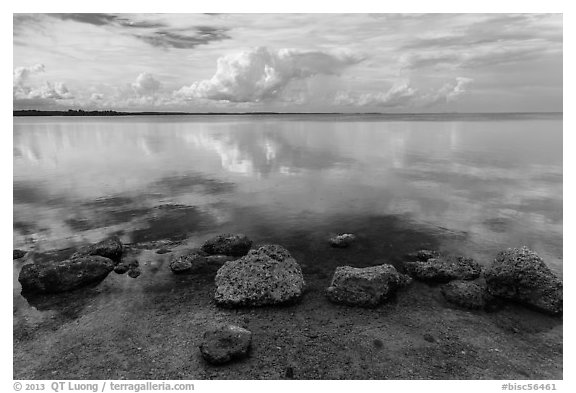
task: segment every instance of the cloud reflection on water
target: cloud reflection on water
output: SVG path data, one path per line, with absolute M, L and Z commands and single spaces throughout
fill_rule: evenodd
M 403 214 L 417 222 L 468 233 L 468 241 L 448 246 L 471 254 L 485 255 L 502 246 L 532 245 L 550 259 L 555 266 L 561 266 L 562 224 L 562 146 L 561 119 L 478 121 L 342 121 L 306 117 L 270 118 L 242 118 L 160 119 L 14 119 L 14 218 L 25 226 L 30 222 L 48 230 L 34 234 L 36 244 L 61 244 L 95 239 L 111 232 L 153 231 L 152 210 L 161 205 L 190 206 L 207 220 L 199 228 L 189 221 L 191 230 L 209 230 L 211 225 L 226 226 L 234 219 L 234 211 L 245 207 L 258 208 L 268 219 L 281 223 L 293 220 L 306 227 L 306 219 L 325 219 L 343 212 L 365 216 Z M 90 202 L 111 200 L 124 197 L 130 203 L 120 206 L 87 206 Z M 15 228 L 15 245 L 24 244 L 30 236 Z M 103 213 L 120 217 L 116 220 L 102 221 Z M 47 195 L 51 197 L 30 199 L 35 195 Z M 25 196 L 23 187 L 33 187 Z M 187 226 L 185 218 L 180 229 Z

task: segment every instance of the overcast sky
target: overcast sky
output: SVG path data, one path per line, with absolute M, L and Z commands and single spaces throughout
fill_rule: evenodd
M 562 111 L 562 15 L 555 14 L 186 14 L 15 14 L 13 31 L 14 61 L 13 109 L 94 109 L 204 112 L 208 111 L 237 112 L 261 111 L 302 112 L 451 112 Z

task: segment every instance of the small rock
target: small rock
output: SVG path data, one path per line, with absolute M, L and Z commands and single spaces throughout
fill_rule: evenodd
M 246 255 L 252 246 L 252 241 L 246 236 L 242 234 L 222 234 L 208 240 L 202 245 L 201 250 L 211 255 L 219 254 L 240 257 Z
M 130 266 L 127 264 L 123 262 L 120 263 L 114 267 L 114 272 L 118 274 L 124 274 L 130 270 Z
M 212 364 L 217 365 L 226 363 L 236 359 L 240 359 L 247 356 L 250 348 L 252 337 L 252 333 L 248 330 L 238 326 L 232 325 L 218 327 L 205 333 L 200 348 L 202 356 L 206 361 Z
M 200 269 L 208 263 L 206 257 L 200 255 L 196 252 L 192 252 L 192 253 L 176 257 L 172 257 L 172 259 L 169 266 L 173 273 L 177 274 L 190 273 L 196 271 Z
M 26 251 L 21 250 L 17 249 L 14 249 L 13 252 L 13 260 L 15 259 L 19 259 L 25 256 L 26 255 Z
M 416 261 L 406 261 L 404 265 L 407 273 L 417 280 L 429 282 L 448 282 L 452 280 L 473 280 L 479 277 L 481 273 L 481 266 L 471 258 L 460 257 L 452 257 L 438 256 L 440 257 L 431 258 L 425 261 L 420 260 Z
M 340 234 L 338 235 L 333 237 L 329 239 L 329 242 L 332 247 L 341 248 L 345 248 L 349 246 L 356 240 L 356 236 L 352 234 Z
M 374 307 L 386 300 L 403 284 L 409 282 L 402 278 L 402 274 L 398 273 L 392 265 L 384 264 L 363 268 L 356 268 L 348 266 L 341 266 L 336 269 L 330 286 L 326 291 L 326 295 L 332 302 L 350 305 L 368 307 Z
M 563 281 L 552 272 L 541 258 L 534 252 L 525 247 L 520 249 L 508 249 L 499 253 L 494 261 L 485 274 L 488 292 L 503 299 L 514 301 L 550 314 L 560 314 L 563 310 Z
M 171 250 L 164 248 L 162 248 L 158 250 L 157 249 L 156 254 L 161 254 L 170 253 L 171 251 Z
M 428 342 L 432 343 L 436 342 L 436 339 L 430 334 L 427 333 L 423 335 L 424 340 Z
M 406 260 L 411 261 L 420 261 L 424 262 L 428 261 L 428 259 L 436 258 L 440 257 L 440 255 L 437 251 L 429 250 L 420 250 L 406 255 Z
M 130 267 L 129 271 L 128 272 L 128 276 L 132 278 L 136 278 L 140 276 L 141 275 L 141 271 L 139 267 Z
M 110 238 L 89 246 L 87 246 L 82 248 L 73 254 L 71 258 L 76 258 L 76 257 L 92 255 L 93 256 L 100 256 L 108 258 L 117 263 L 120 263 L 123 251 L 123 246 L 120 240 L 117 236 L 114 236 Z

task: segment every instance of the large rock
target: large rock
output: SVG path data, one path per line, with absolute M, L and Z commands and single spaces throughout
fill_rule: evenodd
M 22 250 L 16 249 L 14 249 L 13 252 L 13 260 L 15 259 L 19 259 L 25 256 L 26 254 L 26 252 Z
M 485 274 L 488 290 L 493 295 L 501 298 L 518 302 L 547 313 L 554 314 L 560 314 L 563 310 L 563 284 L 561 279 L 554 274 L 537 254 L 524 246 L 520 249 L 508 249 L 499 253 Z
M 468 281 L 456 280 L 458 281 L 452 281 L 446 284 L 441 287 L 441 293 L 448 302 L 464 308 L 473 309 L 483 309 L 491 302 L 492 297 L 488 292 L 485 284 Z
M 448 256 L 440 256 L 431 258 L 425 261 L 421 260 L 403 262 L 407 273 L 417 280 L 429 282 L 448 282 L 454 280 L 473 280 L 479 277 L 481 273 L 481 266 L 471 258 Z
M 21 270 L 18 279 L 22 286 L 23 292 L 30 293 L 57 293 L 72 290 L 93 283 L 103 280 L 114 268 L 114 264 L 112 260 L 99 256 L 83 256 L 59 262 L 55 262 L 39 264 L 32 264 L 24 265 Z
M 399 287 L 407 283 L 409 281 L 391 265 L 383 264 L 383 265 L 361 268 L 356 268 L 348 266 L 341 266 L 337 268 L 332 279 L 331 285 L 327 288 L 326 295 L 332 302 L 365 307 L 374 307 L 388 299 Z
M 116 235 L 112 237 L 95 244 L 88 246 L 82 248 L 72 255 L 72 258 L 83 256 L 100 256 L 108 258 L 117 263 L 121 261 L 123 250 L 123 246 L 120 240 Z
M 300 266 L 292 257 L 288 251 L 281 246 L 273 245 L 266 245 L 251 251 L 241 259 L 226 262 L 217 272 L 215 280 L 216 285 L 215 300 L 219 305 L 232 306 L 259 306 L 286 303 L 294 301 L 301 296 L 305 283 Z
M 247 356 L 250 348 L 252 337 L 252 333 L 248 330 L 238 326 L 232 325 L 228 325 L 219 327 L 209 331 L 205 332 L 202 343 L 200 345 L 200 350 L 203 358 L 208 362 L 215 365 L 223 364 L 233 360 L 243 358 Z
M 210 239 L 203 244 L 201 250 L 211 255 L 219 254 L 240 257 L 246 255 L 252 246 L 252 241 L 244 235 L 240 234 L 223 234 Z

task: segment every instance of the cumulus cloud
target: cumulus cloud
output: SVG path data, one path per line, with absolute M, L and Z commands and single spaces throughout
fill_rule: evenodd
M 444 100 L 447 102 L 451 102 L 456 100 L 459 97 L 466 92 L 466 88 L 469 84 L 473 82 L 473 79 L 465 77 L 457 77 L 455 82 L 445 84 L 439 91 L 436 99 L 440 101 Z
M 135 82 L 131 84 L 132 87 L 136 94 L 140 96 L 145 96 L 152 97 L 158 92 L 161 87 L 161 83 L 157 80 L 150 74 L 146 72 L 142 72 L 144 73 L 139 74 Z
M 337 75 L 346 68 L 362 61 L 361 57 L 343 51 L 339 52 L 305 51 L 290 49 L 273 50 L 263 47 L 253 49 L 230 55 L 224 56 L 218 59 L 216 72 L 211 79 L 195 82 L 190 86 L 182 88 L 178 93 L 183 96 L 193 98 L 201 98 L 220 101 L 239 102 L 260 102 L 279 97 L 291 82 L 305 79 L 318 75 Z
M 13 98 L 16 100 L 56 100 L 73 98 L 73 96 L 65 84 L 60 82 L 46 82 L 39 86 L 30 86 L 28 83 L 31 76 L 37 74 L 43 73 L 45 71 L 45 67 L 42 63 L 27 67 L 17 67 L 13 72 Z
M 26 67 L 18 67 L 13 70 L 13 87 L 23 87 L 31 75 L 32 75 L 44 72 L 45 68 L 44 64 L 37 64 L 32 66 Z
M 335 96 L 334 103 L 340 106 L 371 107 L 385 109 L 397 109 L 420 108 L 456 101 L 460 96 L 466 92 L 466 87 L 474 81 L 470 78 L 464 77 L 457 77 L 454 81 L 448 82 L 435 90 L 421 90 L 415 87 L 411 86 L 409 81 L 403 81 L 394 85 L 387 92 L 368 92 L 364 93 L 344 92 L 340 92 Z

